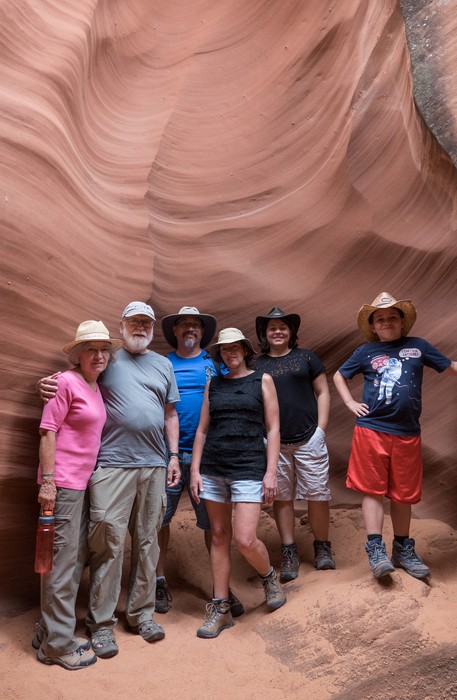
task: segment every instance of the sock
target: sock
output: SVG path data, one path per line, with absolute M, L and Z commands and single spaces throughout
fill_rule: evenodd
M 329 547 L 331 546 L 331 542 L 327 540 L 314 540 L 314 545 L 319 545 L 321 544 L 326 546 Z
M 156 580 L 158 581 L 156 582 L 161 582 L 165 583 L 166 581 L 166 580 L 165 576 L 157 576 Z
M 409 535 L 403 536 L 394 535 L 394 541 L 398 542 L 401 546 L 404 546 L 404 543 L 406 539 L 409 539 Z
M 215 599 L 217 598 L 212 598 L 212 603 L 217 606 L 223 603 L 228 603 L 229 601 L 225 598 L 220 599 L 222 598 Z
M 271 568 L 269 572 L 265 575 L 263 575 L 259 574 L 261 578 L 265 579 L 270 577 L 273 574 L 274 570 L 272 565 Z
M 379 540 L 377 541 L 382 541 L 382 535 L 380 534 L 369 534 L 367 538 L 368 540 L 369 541 L 367 542 Z

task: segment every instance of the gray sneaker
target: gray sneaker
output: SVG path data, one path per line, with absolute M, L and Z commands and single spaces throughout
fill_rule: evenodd
M 49 665 L 58 665 L 67 670 L 77 670 L 86 668 L 96 663 L 97 658 L 93 651 L 85 649 L 80 645 L 75 651 L 56 657 L 47 657 L 41 646 L 37 653 L 37 658 L 41 663 Z
M 386 546 L 384 542 L 380 540 L 374 540 L 366 542 L 365 547 L 369 560 L 371 570 L 375 578 L 380 578 L 396 570 L 389 559 L 388 559 L 386 551 Z
M 168 588 L 167 583 L 165 579 L 157 580 L 156 587 L 155 606 L 155 610 L 157 613 L 164 614 L 168 612 L 171 608 L 172 596 Z
M 163 639 L 165 636 L 165 632 L 161 625 L 157 624 L 154 620 L 150 619 L 142 622 L 137 626 L 129 626 L 130 631 L 133 633 L 139 634 L 145 641 L 151 643 Z
M 296 543 L 293 543 L 288 545 L 281 545 L 282 555 L 282 561 L 280 569 L 280 577 L 281 581 L 286 582 L 296 579 L 298 576 L 300 562 L 299 560 Z
M 403 545 L 394 540 L 392 547 L 392 564 L 396 567 L 401 567 L 410 575 L 418 579 L 422 579 L 430 576 L 430 570 L 423 562 L 419 555 L 415 551 L 415 540 L 412 538 L 406 538 Z
M 230 610 L 230 604 L 228 600 L 217 601 L 213 601 L 207 604 L 206 609 L 206 616 L 202 625 L 197 631 L 197 637 L 202 638 L 216 638 L 224 629 L 228 629 L 234 625 L 233 619 Z
M 317 570 L 326 570 L 335 569 L 335 563 L 332 557 L 333 557 L 334 553 L 331 548 L 331 543 L 328 541 L 314 541 L 313 545 L 314 549 L 314 565 Z
M 43 641 L 45 634 L 45 630 L 40 623 L 36 623 L 35 628 L 35 633 L 32 639 L 32 646 L 35 650 L 39 649 Z M 85 638 L 77 637 L 76 640 L 81 648 L 84 650 L 88 650 L 92 647 L 90 641 Z
M 268 609 L 270 612 L 274 611 L 282 606 L 286 603 L 286 595 L 282 589 L 275 570 L 272 569 L 271 573 L 265 577 L 259 575 L 260 580 L 264 589 L 265 597 Z
M 91 638 L 92 648 L 97 657 L 105 659 L 117 655 L 119 650 L 112 628 L 102 628 L 95 630 L 91 633 Z

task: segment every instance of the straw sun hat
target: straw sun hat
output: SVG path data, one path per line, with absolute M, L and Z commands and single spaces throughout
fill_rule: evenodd
M 243 333 L 239 329 L 235 328 L 227 328 L 221 330 L 218 335 L 218 338 L 217 342 L 211 345 L 211 350 L 217 350 L 218 347 L 223 344 L 228 344 L 232 343 L 239 342 L 243 343 L 251 352 L 255 354 L 255 351 L 249 339 L 246 338 Z
M 123 341 L 118 339 L 111 339 L 107 327 L 100 321 L 88 320 L 81 323 L 76 330 L 75 340 L 68 343 L 63 347 L 63 351 L 68 354 L 76 345 L 87 342 L 94 341 L 104 341 L 110 343 L 114 352 L 123 346 Z

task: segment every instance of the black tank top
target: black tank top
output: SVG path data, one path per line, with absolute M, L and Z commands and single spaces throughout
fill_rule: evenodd
M 210 422 L 201 462 L 201 473 L 208 476 L 222 476 L 234 479 L 262 481 L 266 470 L 266 452 L 263 438 L 264 428 L 264 413 L 262 391 L 262 372 L 254 371 L 251 375 L 237 379 L 227 379 L 222 376 L 213 377 L 210 382 L 209 391 L 209 404 Z

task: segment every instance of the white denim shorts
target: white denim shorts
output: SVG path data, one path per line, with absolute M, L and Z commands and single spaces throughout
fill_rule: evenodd
M 317 427 L 315 432 L 307 442 L 292 444 L 281 443 L 278 464 L 278 494 L 275 500 L 281 501 L 296 500 L 327 501 L 331 499 L 329 487 L 329 464 L 328 451 L 325 438 L 325 433 L 321 428 Z

